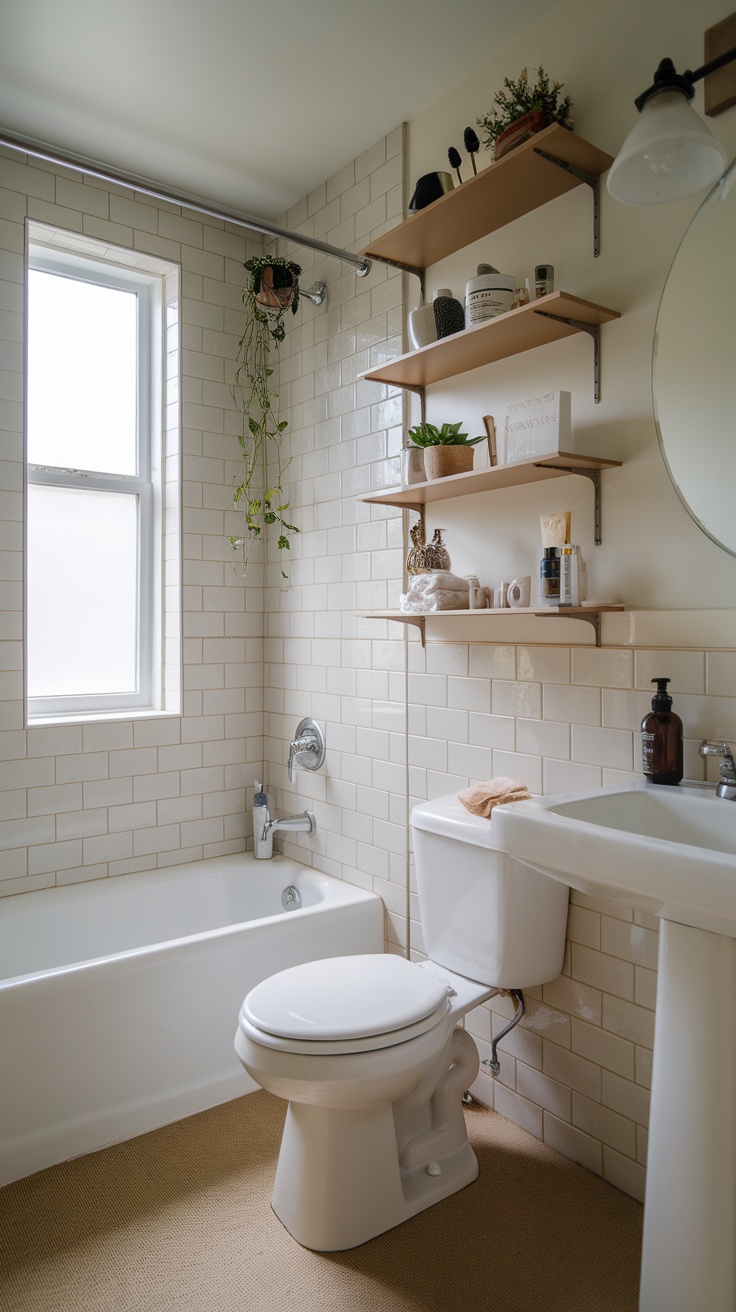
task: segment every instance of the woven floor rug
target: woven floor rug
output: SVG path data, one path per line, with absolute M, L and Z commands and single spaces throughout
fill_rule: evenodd
M 340 1312 L 492 1312 L 636 1312 L 642 1217 L 642 1206 L 491 1111 L 475 1105 L 467 1109 L 468 1134 L 480 1162 L 481 1177 L 466 1189 L 360 1248 L 337 1254 L 315 1254 L 299 1247 L 268 1206 L 286 1105 L 261 1091 L 110 1148 L 49 1169 L 0 1190 L 0 1308 L 5 1312 Z

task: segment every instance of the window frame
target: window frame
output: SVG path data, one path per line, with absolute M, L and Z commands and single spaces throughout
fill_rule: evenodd
M 27 484 L 102 491 L 136 497 L 137 525 L 137 605 L 136 648 L 137 690 L 121 693 L 27 696 L 27 722 L 134 714 L 158 709 L 162 700 L 159 626 L 161 619 L 162 436 L 162 398 L 164 385 L 162 276 L 130 268 L 108 258 L 83 255 L 59 248 L 51 249 L 31 236 L 28 247 L 27 269 L 131 292 L 136 295 L 137 356 L 136 475 L 26 463 Z

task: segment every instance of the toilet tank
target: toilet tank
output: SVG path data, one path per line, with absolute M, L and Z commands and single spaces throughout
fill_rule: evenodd
M 410 817 L 424 944 L 428 956 L 439 964 L 473 981 L 505 988 L 523 989 L 550 981 L 560 975 L 564 956 L 569 888 L 493 848 L 491 820 L 471 814 L 453 794 L 416 805 Z

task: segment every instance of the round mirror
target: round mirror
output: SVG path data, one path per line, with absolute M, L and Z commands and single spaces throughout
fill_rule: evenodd
M 676 254 L 663 291 L 656 326 L 653 363 L 653 397 L 659 441 L 670 477 L 686 509 L 707 535 L 731 554 L 736 554 L 736 363 L 733 295 L 736 290 L 736 162 L 718 182 L 694 218 Z

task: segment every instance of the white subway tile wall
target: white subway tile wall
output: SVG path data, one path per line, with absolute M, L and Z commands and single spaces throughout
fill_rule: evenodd
M 227 535 L 239 529 L 230 491 L 238 468 L 237 417 L 229 390 L 239 335 L 244 259 L 263 249 L 240 229 L 159 203 L 73 172 L 0 150 L 0 563 L 0 787 L 3 791 L 0 827 L 0 893 L 6 895 L 242 850 L 246 841 L 246 785 L 262 763 L 262 569 L 256 566 L 246 589 L 230 566 Z M 179 265 L 166 279 L 165 502 L 167 549 L 163 562 L 165 699 L 162 714 L 143 719 L 23 727 L 23 366 L 26 223 L 33 220 L 73 234 L 81 252 L 92 239 Z M 183 566 L 175 541 L 182 518 Z M 180 353 L 182 395 L 177 394 Z
M 230 502 L 238 467 L 237 418 L 229 393 L 241 317 L 242 260 L 261 249 L 233 228 L 0 152 L 0 537 L 2 636 L 0 655 L 0 890 L 13 893 L 244 849 L 248 837 L 247 792 L 262 769 L 281 814 L 312 807 L 318 833 L 291 836 L 284 850 L 384 897 L 389 950 L 421 956 L 424 948 L 405 825 L 410 805 L 496 774 L 513 774 L 545 793 L 618 782 L 640 771 L 639 723 L 648 706 L 653 675 L 667 673 L 687 730 L 686 773 L 704 777 L 696 746 L 704 735 L 736 738 L 736 653 L 727 651 L 430 643 L 426 650 L 401 626 L 355 618 L 354 613 L 398 604 L 405 544 L 401 514 L 357 501 L 360 493 L 397 483 L 403 404 L 396 394 L 356 376 L 378 360 L 400 353 L 403 333 L 402 276 L 376 263 L 365 281 L 348 266 L 295 247 L 283 251 L 303 264 L 302 284 L 326 280 L 329 302 L 319 309 L 304 301 L 278 354 L 292 516 L 301 531 L 291 547 L 290 590 L 281 592 L 278 560 L 253 568 L 246 588 L 229 566 L 226 536 L 239 530 Z M 23 247 L 26 216 L 146 251 L 181 264 L 183 503 L 183 715 L 131 722 L 22 728 L 22 487 Z M 657 957 L 657 920 L 576 892 L 571 896 L 565 964 L 561 978 L 529 993 L 527 1017 L 500 1045 L 501 1075 L 495 1082 L 483 1069 L 472 1089 L 481 1100 L 635 1197 L 643 1197 Z M 286 225 L 356 251 L 402 217 L 405 197 L 403 132 L 397 129 L 284 215 Z M 287 780 L 287 744 L 305 715 L 324 723 L 327 742 L 326 768 Z M 466 1018 L 484 1059 L 513 1007 L 500 997 Z

